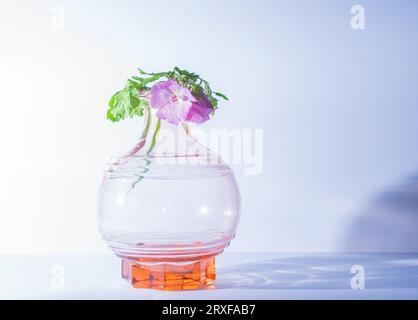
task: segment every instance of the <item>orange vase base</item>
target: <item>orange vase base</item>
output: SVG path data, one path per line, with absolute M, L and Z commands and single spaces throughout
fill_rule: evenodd
M 215 257 L 211 257 L 206 259 L 192 262 L 166 262 L 155 264 L 142 262 L 138 260 L 122 259 L 122 277 L 130 282 L 134 288 L 144 288 L 169 291 L 184 290 L 209 289 L 213 289 L 216 276 L 215 261 Z

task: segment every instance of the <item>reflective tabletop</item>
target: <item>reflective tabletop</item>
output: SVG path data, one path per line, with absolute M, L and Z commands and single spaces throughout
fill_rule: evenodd
M 7 299 L 418 299 L 418 253 L 380 253 L 342 254 L 322 253 L 316 254 L 244 253 L 226 252 L 217 258 L 217 273 L 216 288 L 208 290 L 178 291 L 170 292 L 145 289 L 134 289 L 120 277 L 120 260 L 112 255 L 88 254 L 76 255 L 0 255 L 0 299 Z

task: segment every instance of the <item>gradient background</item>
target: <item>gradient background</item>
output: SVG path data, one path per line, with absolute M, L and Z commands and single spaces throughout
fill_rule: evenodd
M 215 87 L 229 96 L 230 102 L 223 104 L 205 128 L 264 129 L 264 164 L 261 176 L 246 176 L 241 165 L 234 166 L 241 190 L 243 209 L 237 237 L 228 250 L 298 252 L 323 251 L 418 251 L 418 89 L 418 1 L 289 1 L 30 1 L 0 0 L 0 169 L 0 253 L 109 252 L 99 235 L 96 220 L 96 198 L 103 167 L 110 157 L 133 146 L 142 123 L 140 118 L 115 125 L 105 120 L 107 100 L 139 66 L 150 71 L 164 70 L 178 65 L 201 74 Z M 366 30 L 353 30 L 350 25 L 352 5 L 364 5 L 366 16 Z M 57 5 L 64 10 L 64 28 L 55 28 L 51 23 Z

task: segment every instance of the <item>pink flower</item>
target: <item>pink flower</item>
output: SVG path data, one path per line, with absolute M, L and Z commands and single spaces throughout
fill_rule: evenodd
M 158 109 L 156 114 L 160 119 L 164 119 L 173 124 L 177 125 L 181 121 L 185 120 L 192 105 L 196 100 L 188 89 L 183 87 L 174 80 L 170 79 L 169 80 L 157 83 L 151 89 L 150 104 L 152 108 Z
M 194 97 L 190 90 L 182 86 L 173 79 L 169 79 L 169 80 L 157 83 L 151 88 L 150 103 L 151 107 L 157 109 L 157 117 L 175 125 L 182 121 L 187 121 L 201 123 L 209 119 L 209 113 L 213 111 L 210 102 L 206 96 L 201 92 Z
M 193 102 L 191 107 L 186 117 L 186 121 L 188 121 L 198 123 L 202 123 L 210 119 L 209 115 L 213 112 L 212 104 L 207 97 L 202 91 L 197 91 L 199 92 L 194 93 L 194 95 L 197 101 Z

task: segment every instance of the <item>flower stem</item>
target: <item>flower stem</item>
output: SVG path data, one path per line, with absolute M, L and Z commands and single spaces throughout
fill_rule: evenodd
M 156 142 L 156 138 L 157 139 L 161 124 L 161 119 L 158 119 L 156 125 L 155 129 L 153 134 L 151 143 L 147 151 L 147 155 L 149 155 L 155 146 Z
M 148 133 L 151 121 L 151 111 L 148 106 L 146 110 L 146 127 L 145 127 L 143 132 L 141 136 L 141 139 L 145 139 Z

